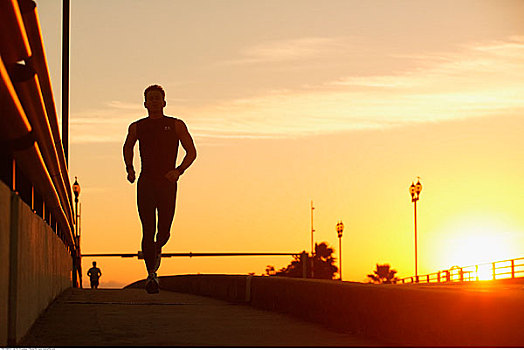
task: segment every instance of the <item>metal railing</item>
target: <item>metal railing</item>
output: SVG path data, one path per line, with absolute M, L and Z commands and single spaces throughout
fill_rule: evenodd
M 196 257 L 224 257 L 269 256 L 288 256 L 299 257 L 302 262 L 302 277 L 306 279 L 308 275 L 307 273 L 309 262 L 307 253 L 304 251 L 299 253 L 281 252 L 231 252 L 221 252 L 199 253 L 195 253 L 191 252 L 187 253 L 161 253 L 161 257 L 165 258 L 178 257 L 187 257 L 191 258 Z M 81 257 L 109 257 L 132 258 L 136 257 L 139 259 L 144 259 L 143 252 L 139 251 L 136 253 L 97 253 L 81 254 Z
M 449 269 L 436 272 L 424 275 L 414 276 L 398 279 L 399 283 L 431 283 L 454 282 L 480 281 L 483 280 L 496 280 L 507 279 L 524 278 L 524 257 L 521 258 L 485 263 L 460 267 L 455 265 Z
M 290 253 L 286 252 L 272 253 L 262 252 L 258 253 L 228 252 L 224 252 L 196 253 L 190 252 L 188 253 L 161 253 L 161 257 L 167 258 L 174 257 L 215 257 L 238 256 L 299 256 L 303 253 Z M 141 250 L 137 253 L 98 253 L 82 254 L 81 257 L 114 257 L 129 258 L 136 257 L 139 259 L 143 259 L 143 254 Z
M 35 3 L 31 0 L 5 0 L 0 2 L 0 131 L 2 180 L 28 204 L 34 212 L 42 217 L 64 242 L 68 250 L 74 256 L 80 253 L 73 234 L 74 220 L 70 182 L 59 131 L 54 101 L 49 79 L 49 75 Z

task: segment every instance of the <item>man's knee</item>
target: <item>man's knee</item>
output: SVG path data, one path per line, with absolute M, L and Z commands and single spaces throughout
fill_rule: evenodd
M 170 233 L 169 231 L 166 233 L 158 233 L 157 241 L 157 245 L 160 247 L 164 246 L 168 241 L 170 237 Z

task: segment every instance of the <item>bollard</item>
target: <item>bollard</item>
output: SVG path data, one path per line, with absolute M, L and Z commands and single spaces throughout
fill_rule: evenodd
M 302 254 L 301 258 L 302 260 L 303 271 L 302 276 L 303 278 L 307 278 L 307 253 L 304 251 Z

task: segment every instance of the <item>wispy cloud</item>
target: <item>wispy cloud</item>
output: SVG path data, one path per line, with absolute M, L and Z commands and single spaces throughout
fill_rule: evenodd
M 223 62 L 223 64 L 255 64 L 302 60 L 321 57 L 320 56 L 333 54 L 338 51 L 348 48 L 343 39 L 315 37 L 307 37 L 295 39 L 271 41 L 245 48 L 240 51 L 240 58 Z
M 478 43 L 462 47 L 458 51 L 406 55 L 406 60 L 419 62 L 410 69 L 405 69 L 385 75 L 358 75 L 342 76 L 338 79 L 304 87 L 269 91 L 254 97 L 243 97 L 207 106 L 187 108 L 180 113 L 197 139 L 208 141 L 231 138 L 248 138 L 291 137 L 347 130 L 386 128 L 414 123 L 430 122 L 495 115 L 524 115 L 524 37 L 511 37 L 504 41 Z M 104 110 L 82 113 L 75 123 L 80 136 L 74 141 L 94 142 L 121 141 L 125 135 L 127 125 L 144 112 L 144 108 L 113 101 Z M 315 56 L 326 47 L 336 48 L 339 42 L 321 39 L 307 39 L 260 45 L 245 52 L 245 59 L 254 62 L 271 62 Z
M 144 106 L 142 105 L 144 104 L 131 103 L 119 101 L 110 101 L 106 106 L 112 109 L 137 111 L 139 110 L 143 111 Z
M 512 37 L 506 41 L 475 44 L 465 47 L 458 52 L 427 54 L 416 57 L 425 63 L 415 68 L 388 75 L 350 76 L 303 90 L 292 90 L 276 92 L 253 98 L 239 99 L 218 105 L 212 110 L 200 111 L 200 116 L 207 116 L 205 126 L 198 123 L 198 116 L 194 126 L 208 135 L 235 137 L 239 134 L 250 137 L 282 137 L 323 133 L 345 130 L 384 128 L 412 123 L 430 122 L 495 115 L 524 113 L 524 37 Z M 212 119 L 211 114 L 228 117 Z
M 130 103 L 119 101 L 110 101 L 100 107 L 82 111 L 72 111 L 70 120 L 71 126 L 71 142 L 76 143 L 95 143 L 118 142 L 123 142 L 127 132 L 127 126 L 133 121 L 145 115 L 143 105 Z

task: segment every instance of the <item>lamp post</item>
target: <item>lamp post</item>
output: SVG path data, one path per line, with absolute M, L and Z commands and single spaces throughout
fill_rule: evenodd
M 75 210 L 76 216 L 75 214 L 76 221 L 75 219 L 76 224 L 76 228 L 75 237 L 77 240 L 79 237 L 79 224 L 78 226 L 79 215 L 78 208 L 79 196 L 81 189 L 76 177 L 75 176 L 75 181 L 72 187 L 73 188 L 73 192 L 75 196 Z M 80 243 L 76 241 L 77 245 Z
M 314 257 L 315 253 L 314 246 L 314 232 L 315 232 L 313 224 L 313 212 L 315 208 L 313 206 L 313 202 L 311 199 L 311 278 L 314 278 Z
M 339 240 L 339 269 L 340 281 L 342 281 L 342 262 L 341 243 L 342 235 L 344 228 L 344 223 L 343 225 L 342 221 L 339 221 L 336 226 L 336 228 Z
M 77 272 L 78 274 L 78 280 L 80 288 L 82 287 L 82 282 L 80 252 L 80 246 L 79 223 L 79 217 L 80 217 L 78 209 L 79 196 L 81 189 L 76 177 L 75 176 L 75 181 L 72 187 L 75 198 L 75 232 L 76 255 L 74 258 L 75 263 L 74 264 L 73 282 L 76 288 L 77 284 Z
M 415 244 L 415 276 L 417 284 L 419 282 L 417 264 L 418 257 L 417 244 L 417 215 L 416 206 L 417 202 L 420 198 L 420 194 L 422 189 L 422 186 L 420 182 L 420 178 L 415 185 L 412 181 L 412 183 L 409 189 L 411 195 L 412 201 L 414 204 L 414 222 Z

